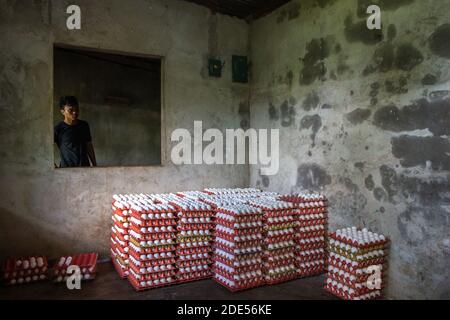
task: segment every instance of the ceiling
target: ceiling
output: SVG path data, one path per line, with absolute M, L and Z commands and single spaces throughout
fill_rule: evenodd
M 256 19 L 270 13 L 282 5 L 290 1 L 291 0 L 184 0 L 186 1 L 198 4 L 210 8 L 211 11 L 237 17 L 243 19 Z

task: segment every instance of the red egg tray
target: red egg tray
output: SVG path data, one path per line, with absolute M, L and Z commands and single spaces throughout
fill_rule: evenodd
M 260 287 L 265 285 L 265 281 L 262 276 L 253 284 L 252 284 L 241 286 L 231 287 L 226 284 L 215 277 L 213 277 L 213 280 L 221 285 L 225 287 L 232 292 L 237 292 L 255 288 Z

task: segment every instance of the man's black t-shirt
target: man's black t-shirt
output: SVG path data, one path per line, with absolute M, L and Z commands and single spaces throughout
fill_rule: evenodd
M 54 141 L 57 145 L 60 151 L 61 160 L 60 167 L 71 167 L 90 166 L 90 165 L 87 153 L 87 143 L 92 141 L 88 123 L 79 119 L 75 125 L 69 125 L 62 121 L 54 127 Z

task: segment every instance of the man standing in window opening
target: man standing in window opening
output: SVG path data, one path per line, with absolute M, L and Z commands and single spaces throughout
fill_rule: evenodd
M 64 119 L 54 127 L 54 141 L 57 145 L 59 149 L 61 158 L 60 167 L 82 167 L 97 166 L 89 125 L 87 122 L 78 119 L 79 113 L 79 105 L 75 96 L 65 96 L 60 98 L 59 105 L 61 114 L 63 115 Z

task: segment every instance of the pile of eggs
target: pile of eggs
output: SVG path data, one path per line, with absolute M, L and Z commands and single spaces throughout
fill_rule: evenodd
M 296 213 L 292 203 L 263 198 L 251 200 L 250 204 L 263 210 L 264 216 L 264 273 L 266 284 L 277 284 L 297 278 L 297 272 L 295 264 L 295 241 Z
M 325 272 L 327 259 L 326 243 L 328 219 L 327 214 L 327 200 L 323 195 L 317 194 L 297 194 L 293 195 L 281 196 L 280 198 L 294 203 L 297 209 L 296 244 L 296 266 L 300 277 L 307 277 Z
M 130 254 L 128 279 L 132 285 L 137 290 L 141 290 L 163 286 L 172 284 L 176 282 L 176 268 L 175 264 L 176 248 L 176 229 L 177 225 L 175 208 L 167 203 L 157 203 L 148 196 L 144 197 L 133 203 L 131 207 L 130 227 L 129 232 L 130 237 L 129 246 L 129 254 Z
M 52 273 L 53 281 L 58 283 L 66 281 L 70 275 L 76 275 L 80 277 L 80 280 L 91 280 L 95 279 L 96 275 L 98 253 L 87 253 L 85 254 L 80 254 L 68 256 L 63 256 L 59 258 L 55 264 L 52 269 Z M 70 266 L 76 266 L 76 269 L 70 270 Z
M 112 260 L 116 270 L 122 278 L 126 278 L 129 273 L 128 265 L 129 263 L 129 229 L 130 207 L 139 200 L 142 196 L 134 195 L 113 195 L 112 212 L 111 243 L 110 251 Z
M 2 267 L 2 274 L 3 282 L 7 285 L 14 285 L 26 283 L 34 282 L 47 279 L 47 271 L 48 265 L 46 257 L 40 256 L 33 256 L 31 257 L 22 258 L 16 259 L 10 259 L 5 261 Z
M 177 197 L 169 200 L 171 204 L 178 209 L 177 238 L 177 258 L 176 265 L 178 269 L 177 278 L 179 282 L 184 282 L 207 278 L 212 276 L 211 266 L 212 262 L 211 254 L 214 229 L 214 213 L 210 205 L 191 198 L 183 197 Z
M 385 236 L 374 233 L 366 229 L 359 230 L 355 227 L 349 227 L 330 234 L 328 248 L 329 252 L 328 263 L 328 270 L 325 288 L 333 294 L 347 300 L 364 300 L 380 298 L 383 286 L 383 279 L 386 259 L 385 248 L 387 244 L 387 240 Z
M 263 222 L 262 209 L 243 204 L 238 204 L 231 206 L 224 206 L 216 208 L 216 224 L 214 248 L 214 280 L 233 291 L 237 291 L 259 286 L 264 284 L 263 263 Z

